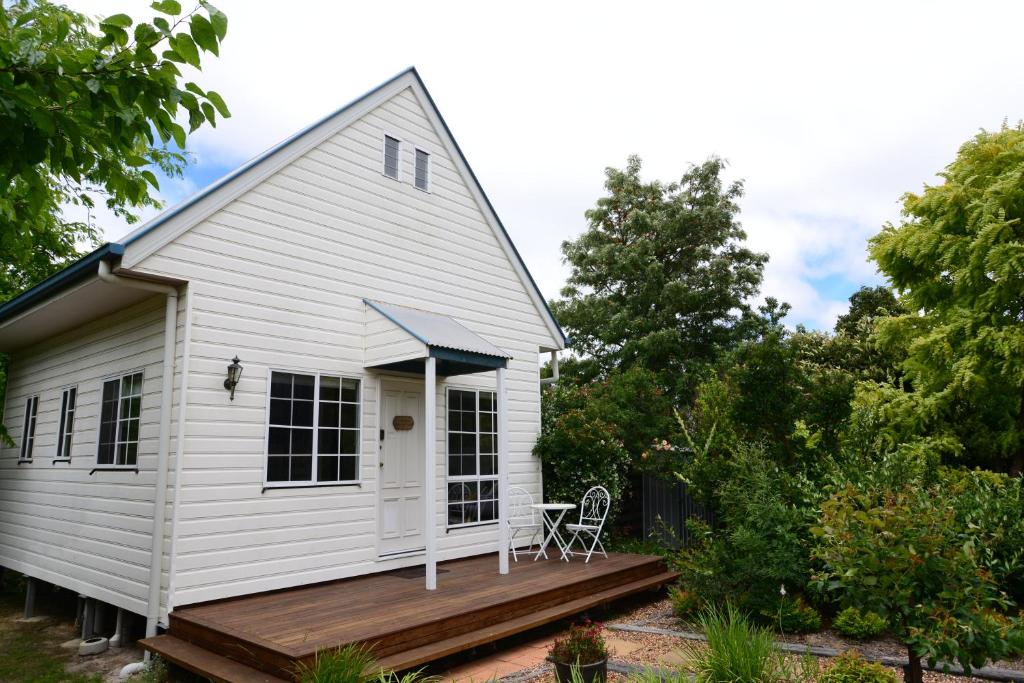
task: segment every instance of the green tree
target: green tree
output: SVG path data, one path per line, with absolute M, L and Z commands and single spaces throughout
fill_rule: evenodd
M 66 219 L 64 209 L 71 204 L 89 208 L 100 202 L 129 222 L 136 221 L 139 208 L 159 205 L 151 190 L 158 189 L 157 170 L 169 176 L 180 175 L 186 163 L 186 133 L 229 113 L 221 95 L 184 80 L 179 65 L 201 68 L 201 51 L 217 55 L 227 30 L 227 16 L 203 0 L 195 10 L 185 14 L 176 0 L 161 0 L 151 5 L 158 14 L 150 23 L 137 23 L 124 13 L 108 17 L 95 24 L 84 15 L 45 0 L 18 0 L 0 3 L 0 265 L 0 301 L 9 298 L 77 258 L 80 242 L 95 242 L 99 234 L 91 225 Z
M 967 669 L 983 666 L 987 660 L 1005 657 L 1020 648 L 1022 635 L 1019 617 L 1009 616 L 1014 604 L 1000 589 L 983 563 L 985 539 L 974 528 L 958 523 L 956 505 L 942 486 L 909 485 L 872 492 L 846 486 L 822 504 L 820 524 L 811 530 L 818 540 L 813 556 L 825 567 L 814 579 L 814 585 L 842 603 L 885 616 L 909 651 L 908 683 L 922 683 L 921 662 L 957 661 Z
M 640 179 L 641 161 L 631 156 L 625 169 L 606 169 L 606 193 L 586 215 L 590 227 L 580 238 L 562 243 L 564 260 L 571 266 L 571 274 L 553 310 L 566 327 L 581 358 L 570 369 L 589 379 L 616 369 L 640 365 L 659 373 L 677 396 L 691 392 L 701 374 L 718 356 L 751 332 L 746 325 L 754 316 L 747 302 L 758 292 L 767 255 L 753 252 L 742 244 L 746 236 L 737 220 L 742 183 L 725 184 L 721 177 L 725 163 L 713 158 L 687 171 L 678 183 L 645 182 Z
M 908 312 L 878 321 L 876 334 L 883 347 L 896 348 L 907 355 L 900 365 L 915 389 L 897 400 L 913 402 L 915 426 L 922 435 L 950 434 L 959 439 L 970 462 L 983 463 L 1019 473 L 1024 469 L 1024 277 L 1024 128 L 1019 125 L 981 133 L 961 147 L 955 160 L 940 174 L 944 182 L 903 197 L 903 222 L 887 226 L 869 242 L 871 256 L 901 295 Z
M 878 286 L 872 287 L 862 286 L 850 296 L 848 312 L 838 317 L 834 329 L 837 334 L 843 333 L 852 336 L 858 336 L 866 324 L 870 325 L 875 319 L 905 313 L 904 308 L 890 288 L 885 286 Z

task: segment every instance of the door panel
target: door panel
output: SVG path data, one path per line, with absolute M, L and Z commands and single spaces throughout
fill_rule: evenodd
M 385 383 L 383 387 L 382 416 L 383 441 L 380 445 L 379 464 L 380 490 L 379 553 L 383 555 L 419 550 L 424 547 L 423 531 L 424 433 L 424 402 L 422 390 L 410 384 Z M 408 417 L 412 418 L 412 428 L 396 429 L 395 424 L 408 428 Z

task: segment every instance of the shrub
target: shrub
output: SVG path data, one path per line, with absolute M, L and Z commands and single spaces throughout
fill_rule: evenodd
M 549 652 L 549 656 L 555 661 L 568 664 L 590 664 L 608 658 L 608 650 L 604 639 L 602 625 L 585 619 L 582 624 L 572 625 L 566 636 L 555 640 Z
M 1014 605 L 994 583 L 991 573 L 979 563 L 979 538 L 957 527 L 953 502 L 942 487 L 907 486 L 897 490 L 862 493 L 851 487 L 839 491 L 823 504 L 820 526 L 812 530 L 819 540 L 815 555 L 825 568 L 816 578 L 814 584 L 848 604 L 858 604 L 887 618 L 909 651 L 908 683 L 922 683 L 921 661 L 958 661 L 966 670 L 1011 654 L 1024 638 L 1019 617 L 1008 615 Z
M 674 615 L 681 620 L 687 620 L 696 614 L 703 606 L 704 602 L 697 593 L 680 586 L 676 586 L 670 590 L 670 598 Z
M 893 671 L 877 663 L 869 663 L 863 660 L 857 652 L 851 650 L 844 653 L 834 659 L 819 677 L 817 683 L 898 683 L 898 678 Z
M 821 627 L 821 617 L 817 610 L 811 606 L 800 596 L 793 598 L 783 596 L 777 603 L 776 610 L 764 609 L 758 612 L 759 621 L 784 633 L 809 633 L 818 631 Z
M 887 626 L 886 620 L 876 613 L 869 611 L 863 612 L 855 607 L 848 607 L 840 612 L 833 621 L 832 626 L 838 633 L 858 639 L 863 640 L 874 638 L 883 634 Z
M 710 603 L 720 605 L 730 600 L 740 610 L 759 615 L 763 610 L 775 615 L 778 607 L 780 585 L 803 588 L 810 578 L 808 538 L 813 508 L 803 500 L 802 480 L 783 471 L 767 459 L 758 446 L 742 444 L 734 448 L 728 475 L 719 485 L 719 526 L 713 529 L 699 523 L 690 523 L 693 536 L 701 540 L 696 547 L 684 550 L 680 555 L 681 583 Z

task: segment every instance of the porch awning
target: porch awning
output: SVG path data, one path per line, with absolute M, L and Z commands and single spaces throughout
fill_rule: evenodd
M 436 313 L 364 299 L 365 311 L 364 367 L 386 369 L 423 374 L 425 358 L 432 357 L 437 359 L 437 375 L 448 376 L 488 371 L 506 367 L 511 355 L 450 317 Z

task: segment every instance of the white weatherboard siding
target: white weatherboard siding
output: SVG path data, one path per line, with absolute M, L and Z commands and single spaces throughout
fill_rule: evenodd
M 189 280 L 193 300 L 181 499 L 176 534 L 173 606 L 422 563 L 422 557 L 377 562 L 377 448 L 379 375 L 364 369 L 364 334 L 371 318 L 364 315 L 364 298 L 431 311 L 452 317 L 512 355 L 508 370 L 510 482 L 540 494 L 540 468 L 531 451 L 539 427 L 538 350 L 559 345 L 462 176 L 413 89 L 406 88 L 130 267 L 142 272 Z M 360 377 L 363 381 L 361 485 L 263 490 L 268 372 L 272 368 Z M 439 560 L 495 550 L 497 524 L 445 531 L 445 390 L 449 385 L 494 388 L 494 372 L 439 380 L 437 399 L 437 513 Z M 383 176 L 382 147 L 385 133 L 403 140 L 399 181 Z M 430 193 L 414 188 L 414 148 L 431 153 Z M 243 374 L 232 403 L 222 385 L 226 364 L 236 354 L 242 359 Z
M 0 452 L 0 565 L 141 614 L 146 613 L 162 371 L 164 297 L 157 296 L 11 355 L 5 423 L 16 445 Z M 97 433 L 103 380 L 138 370 L 144 373 L 137 474 L 131 471 L 90 471 L 96 467 Z M 70 462 L 55 462 L 62 388 L 78 386 Z M 33 462 L 17 464 L 25 397 L 36 394 L 40 397 Z M 180 314 L 176 355 L 181 356 L 183 341 Z M 171 440 L 172 457 L 177 445 Z

